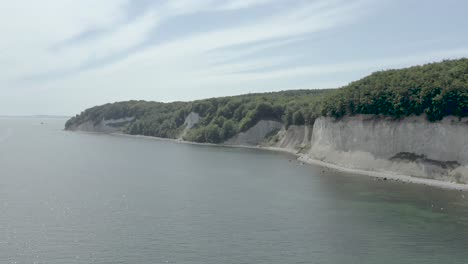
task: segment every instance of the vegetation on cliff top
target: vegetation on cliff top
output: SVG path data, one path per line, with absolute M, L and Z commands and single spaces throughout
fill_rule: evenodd
M 404 116 L 426 114 L 429 120 L 434 121 L 449 115 L 463 117 L 468 116 L 468 58 L 459 60 L 451 60 L 403 69 L 382 71 L 374 73 L 339 89 L 329 90 L 299 90 L 206 99 L 189 102 L 178 102 L 166 103 L 139 101 L 129 101 L 102 105 L 88 109 L 67 121 L 66 129 L 89 121 L 97 124 L 102 120 L 129 117 L 136 118 L 124 128 L 126 133 L 170 138 L 175 138 L 183 131 L 185 118 L 191 111 L 200 114 L 202 120 L 184 136 L 188 141 L 219 143 L 242 131 L 246 130 L 262 119 L 278 120 L 287 125 L 312 125 L 318 116 L 331 116 L 339 118 L 345 115 L 364 114 L 384 115 L 399 118 Z
M 393 116 L 398 118 L 404 116 L 426 114 L 429 120 L 434 121 L 449 115 L 463 117 L 468 115 L 468 58 L 458 60 L 451 60 L 397 70 L 380 71 L 335 91 L 322 100 L 321 114 L 339 117 L 349 114 L 369 114 Z
M 134 121 L 126 126 L 124 133 L 171 138 L 175 138 L 182 132 L 186 116 L 191 112 L 200 113 L 201 119 L 195 128 L 188 131 L 185 137 L 189 141 L 218 143 L 242 131 L 246 130 L 262 119 L 269 119 L 281 121 L 288 125 L 295 124 L 299 125 L 312 124 L 317 116 L 320 96 L 329 90 L 296 90 L 290 91 L 244 95 L 228 97 L 213 98 L 188 102 L 180 102 L 164 103 L 141 101 L 131 101 L 112 103 L 90 108 L 67 121 L 66 129 L 88 121 L 98 124 L 101 120 L 116 119 L 127 117 L 135 117 Z

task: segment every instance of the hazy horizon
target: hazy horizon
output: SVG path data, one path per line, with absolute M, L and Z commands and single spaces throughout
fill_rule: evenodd
M 457 1 L 404 1 L 336 0 L 332 1 L 238 0 L 220 1 L 208 0 L 197 1 L 177 0 L 170 1 L 124 0 L 84 1 L 58 0 L 34 1 L 18 0 L 3 3 L 0 13 L 2 40 L 0 44 L 0 84 L 2 95 L 0 102 L 0 115 L 61 115 L 72 116 L 87 108 L 105 103 L 128 100 L 168 101 L 187 101 L 204 98 L 283 90 L 337 88 L 379 70 L 404 67 L 449 59 L 468 57 L 468 36 L 464 34 L 468 24 L 464 12 L 468 7 L 468 3 Z

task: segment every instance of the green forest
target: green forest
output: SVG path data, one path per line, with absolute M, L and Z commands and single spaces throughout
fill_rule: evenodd
M 205 99 L 189 102 L 176 102 L 166 103 L 142 101 L 130 101 L 111 103 L 90 108 L 67 121 L 65 128 L 68 129 L 73 126 L 89 121 L 97 124 L 104 120 L 128 117 L 135 117 L 124 129 L 124 133 L 169 138 L 175 138 L 183 131 L 185 119 L 190 112 L 197 112 L 201 117 L 200 122 L 184 136 L 185 140 L 199 142 L 220 143 L 238 133 L 249 129 L 260 120 L 265 119 L 281 121 L 287 127 L 291 125 L 313 125 L 315 119 L 321 116 L 340 118 L 347 115 L 366 114 L 389 116 L 398 119 L 406 116 L 425 114 L 430 121 L 436 121 L 450 115 L 461 117 L 468 116 L 468 59 L 458 59 L 395 70 L 389 70 L 376 72 L 364 78 L 337 89 L 307 90 L 295 90 Z

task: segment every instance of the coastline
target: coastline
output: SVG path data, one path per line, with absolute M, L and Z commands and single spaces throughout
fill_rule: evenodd
M 382 180 L 386 180 L 404 183 L 424 185 L 436 188 L 460 191 L 468 191 L 468 184 L 463 184 L 432 179 L 424 178 L 419 178 L 411 176 L 392 173 L 391 172 L 373 171 L 359 169 L 349 168 L 326 162 L 310 158 L 290 149 L 264 146 L 232 145 L 208 143 L 202 143 L 186 141 L 179 139 L 162 138 L 158 137 L 139 135 L 131 135 L 118 132 L 113 133 L 108 133 L 107 135 L 123 137 L 137 138 L 164 141 L 168 141 L 181 144 L 186 144 L 204 146 L 224 147 L 263 150 L 268 151 L 279 152 L 295 156 L 297 160 L 306 164 L 322 167 L 338 171 L 338 172 L 351 174 L 351 176 L 367 177 Z M 75 132 L 95 134 L 107 134 L 105 133 L 95 132 L 75 131 L 70 132 Z
M 381 180 L 386 180 L 404 183 L 416 184 L 438 188 L 445 189 L 461 191 L 468 191 L 468 184 L 462 184 L 451 182 L 441 181 L 433 179 L 419 178 L 411 176 L 392 173 L 388 172 L 363 170 L 350 168 L 345 167 L 317 160 L 304 157 L 299 157 L 298 160 L 308 164 L 319 166 L 358 176 L 364 176 L 372 178 L 377 178 Z

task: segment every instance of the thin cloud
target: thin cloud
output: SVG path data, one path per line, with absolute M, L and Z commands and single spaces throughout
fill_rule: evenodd
M 0 44 L 0 85 L 3 99 L 0 109 L 36 108 L 71 114 L 85 107 L 116 100 L 139 99 L 168 101 L 293 88 L 328 88 L 346 83 L 373 71 L 388 68 L 397 68 L 437 60 L 468 56 L 468 49 L 453 49 L 449 39 L 436 48 L 430 45 L 419 53 L 403 48 L 411 45 L 401 35 L 394 40 L 401 40 L 402 47 L 397 56 L 385 56 L 389 47 L 380 42 L 349 48 L 348 43 L 338 43 L 330 35 L 341 34 L 354 38 L 348 31 L 359 33 L 363 30 L 378 30 L 369 26 L 377 16 L 384 15 L 376 1 L 366 0 L 349 1 L 343 0 L 288 1 L 284 0 L 229 0 L 225 1 L 205 0 L 196 1 L 188 0 L 146 1 L 145 5 L 137 6 L 140 1 L 118 0 L 52 0 L 36 1 L 18 0 L 4 2 L 0 11 L 0 30 L 2 37 Z M 369 59 L 361 60 L 362 49 L 374 48 Z M 171 34 L 172 24 L 184 28 L 183 33 Z M 387 6 L 400 4 L 386 0 Z M 324 54 L 339 54 L 329 59 Z M 396 16 L 386 20 L 392 24 Z M 384 32 L 389 36 L 399 32 Z
M 219 7 L 219 9 L 234 10 L 248 8 L 260 6 L 273 3 L 276 0 L 230 0 L 232 1 L 227 1 L 226 3 Z
M 359 16 L 359 12 L 350 12 L 350 7 L 357 8 L 356 4 L 350 5 L 336 6 L 326 9 L 317 8 L 318 6 L 315 2 L 314 5 L 308 5 L 288 11 L 286 14 L 273 15 L 267 18 L 248 25 L 233 27 L 215 31 L 201 33 L 150 48 L 142 51 L 111 66 L 118 68 L 133 64 L 138 65 L 150 63 L 152 64 L 166 60 L 170 60 L 182 56 L 186 59 L 188 55 L 197 56 L 205 52 L 237 45 L 241 45 L 282 38 L 295 38 L 303 34 L 318 32 L 334 26 L 338 26 L 349 17 Z M 306 17 L 304 9 L 311 11 Z
M 435 60 L 454 59 L 468 57 L 468 49 L 460 48 L 462 49 L 443 50 L 397 57 L 387 58 L 376 58 L 371 60 L 346 62 L 333 64 L 323 64 L 311 66 L 297 67 L 261 72 L 231 72 L 228 74 L 213 74 L 213 78 L 222 79 L 225 81 L 237 81 L 270 80 L 290 78 L 304 76 L 321 76 L 346 72 L 366 72 L 366 74 L 383 69 L 390 69 L 407 67 L 412 65 L 431 62 Z M 213 68 L 213 72 L 222 73 L 226 71 L 219 71 Z M 244 70 L 249 71 L 248 65 Z M 237 67 L 238 71 L 241 68 Z

